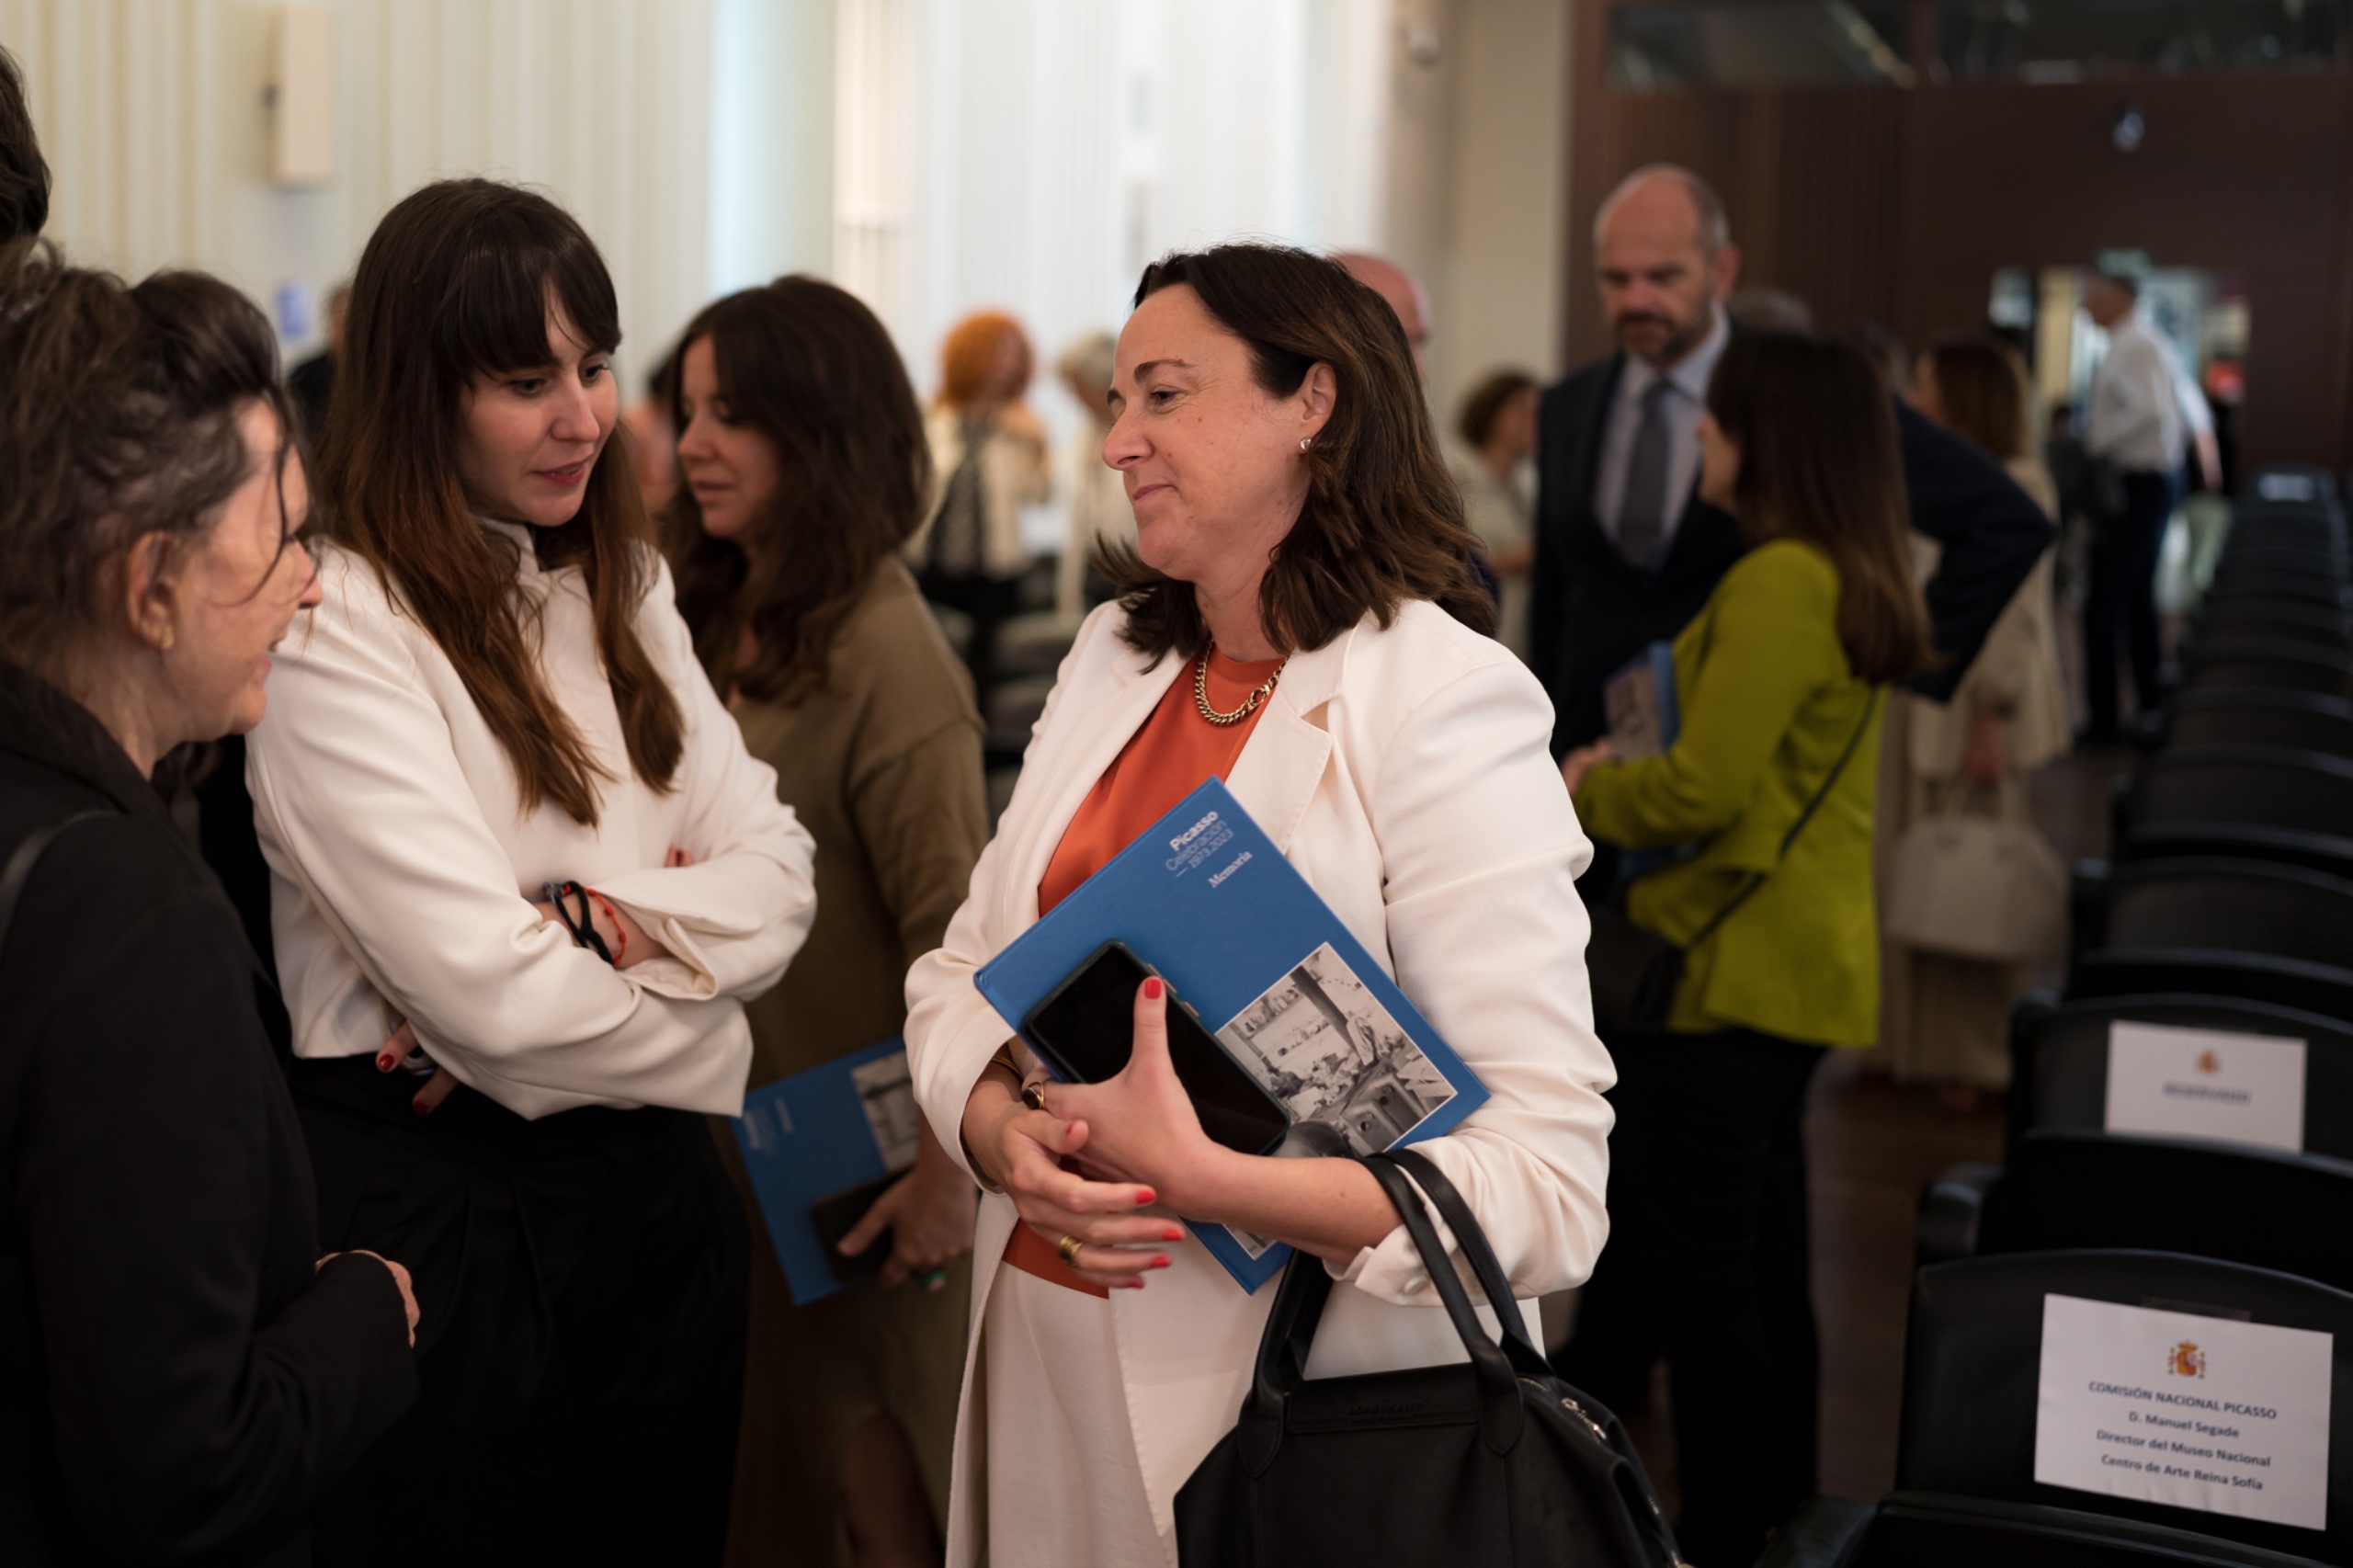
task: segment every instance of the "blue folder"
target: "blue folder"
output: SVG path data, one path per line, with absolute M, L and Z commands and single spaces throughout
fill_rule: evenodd
M 1373 1152 L 1445 1133 L 1485 1100 L 1487 1090 L 1217 779 L 1201 786 L 978 971 L 974 983 L 995 1009 L 1013 1027 L 1106 941 L 1119 939 L 1161 974 L 1235 1059 L 1291 1108 L 1294 1144 L 1303 1152 Z M 1279 1273 L 1290 1249 L 1210 1224 L 1187 1221 L 1196 1235 L 1247 1291 Z
M 910 1165 L 914 1157 L 915 1105 L 906 1083 L 904 1041 L 894 1037 L 747 1093 L 743 1112 L 732 1124 L 767 1230 L 796 1304 L 806 1304 L 846 1288 L 812 1219 L 811 1209 L 821 1200 Z

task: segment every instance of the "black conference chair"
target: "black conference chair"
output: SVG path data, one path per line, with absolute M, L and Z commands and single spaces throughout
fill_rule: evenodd
M 2339 508 L 2336 476 L 2333 471 L 2317 464 L 2278 464 L 2267 466 L 2247 476 L 2241 505 L 2301 506 L 2334 512 Z
M 2102 1131 L 2105 1127 L 2109 1043 L 2116 1023 L 2143 1023 L 2302 1040 L 2307 1051 L 2304 1148 L 2309 1153 L 2353 1161 L 2353 1022 L 2258 1002 L 2176 993 L 2063 1001 L 2040 991 L 2022 998 L 2012 1013 L 2012 1085 L 2008 1098 L 2009 1138 L 2013 1141 L 2034 1130 Z
M 2246 687 L 2215 688 L 2175 692 L 2158 717 L 2154 738 L 2162 746 L 2262 745 L 2353 759 L 2353 700 L 2317 693 Z
M 2273 529 L 2265 529 L 2256 536 L 2236 536 L 2226 544 L 2216 565 L 2215 582 L 2227 584 L 2278 574 L 2319 576 L 2341 584 L 2347 579 L 2345 553 L 2325 539 L 2308 541 L 2293 540 Z
M 2066 983 L 2069 1001 L 2169 993 L 2203 994 L 2262 1002 L 2353 1021 L 2353 881 L 2283 862 L 2215 857 L 2137 861 L 2079 870 L 2074 924 L 2076 950 Z
M 2343 697 L 2353 685 L 2353 659 L 2344 653 L 2290 639 L 2268 637 L 2202 642 L 2184 654 L 2180 685 L 2188 689 L 2256 687 L 2300 690 Z
M 2353 1293 L 2266 1270 L 2161 1252 L 2089 1249 L 1972 1258 L 1921 1270 L 1915 1280 L 1908 1329 L 1896 1491 L 1875 1505 L 1815 1504 L 1803 1510 L 1760 1562 L 1774 1568 L 2078 1567 L 2087 1564 L 2353 1564 Z M 2041 1484 L 2033 1480 L 2044 1297 L 2053 1294 L 2131 1305 L 2154 1305 L 2332 1335 L 2327 1528 L 2316 1530 Z
M 2243 856 L 2286 860 L 2353 879 L 2353 760 L 2264 745 L 2182 745 L 2143 756 L 2119 793 L 2115 837 L 2119 861 L 2199 855 Z
M 2187 1531 L 2039 1505 L 1987 1502 L 1939 1494 L 1895 1494 L 1876 1505 L 1825 1498 L 1813 1499 L 1760 1560 L 1758 1568 L 2313 1568 L 2315 1560 L 2203 1537 Z
M 1916 1222 L 1917 1256 L 1923 1266 L 1972 1256 L 2089 1247 L 2155 1248 L 2274 1269 L 2353 1291 L 2353 1025 L 2287 1009 L 2190 996 L 2117 999 L 2062 1006 L 2029 997 L 2014 1011 L 2011 1121 L 2004 1165 L 1961 1162 L 1939 1173 L 1924 1189 Z M 2109 1042 L 2116 1024 L 2134 1022 L 2295 1039 L 2306 1048 L 2302 1153 L 2105 1131 Z
M 2250 595 L 2214 600 L 2204 606 L 2192 622 L 2185 640 L 2191 643 L 2256 639 L 2307 642 L 2336 651 L 2353 647 L 2353 619 L 2339 608 L 2307 599 L 2273 597 Z
M 2095 1247 L 2166 1250 L 2278 1271 L 2353 1292 L 2353 1161 L 2184 1139 L 2040 1128 L 2012 1142 L 2004 1165 L 1972 1163 L 1949 1167 L 1926 1185 L 1917 1215 L 1916 1256 L 1923 1267 L 1971 1256 Z

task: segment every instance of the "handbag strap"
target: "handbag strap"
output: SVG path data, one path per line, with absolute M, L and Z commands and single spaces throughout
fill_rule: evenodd
M 1831 770 L 1784 835 L 1777 854 L 1776 869 L 1808 824 L 1825 801 L 1856 753 L 1875 715 L 1884 688 L 1875 686 L 1869 688 L 1864 714 Z M 1769 872 L 1756 872 L 1683 948 L 1687 951 L 1695 949 L 1709 937 L 1769 879 Z
M 1374 1175 L 1397 1211 L 1478 1377 L 1483 1395 L 1482 1437 L 1493 1452 L 1506 1452 L 1518 1441 L 1522 1417 L 1514 1358 L 1488 1335 L 1411 1179 L 1394 1160 L 1375 1154 L 1360 1162 Z M 1254 1475 L 1270 1462 L 1280 1441 L 1285 1399 L 1304 1382 L 1304 1368 L 1330 1288 L 1330 1278 L 1320 1258 L 1299 1252 L 1287 1267 L 1261 1339 L 1253 1386 L 1240 1421 L 1245 1461 Z M 1479 1234 L 1475 1221 L 1469 1222 L 1469 1234 Z
M 1437 1163 L 1417 1149 L 1400 1146 L 1374 1158 L 1394 1161 L 1412 1176 L 1453 1234 L 1461 1253 L 1471 1267 L 1487 1301 L 1495 1312 L 1503 1336 L 1501 1347 L 1519 1376 L 1548 1377 L 1553 1372 L 1547 1358 L 1529 1338 L 1506 1274 L 1479 1222 L 1458 1189 Z
M 1492 1452 L 1507 1452 L 1518 1440 L 1523 1414 L 1518 1396 L 1518 1376 L 1504 1350 L 1487 1334 L 1413 1183 L 1403 1167 L 1386 1155 L 1375 1154 L 1362 1162 L 1379 1180 L 1396 1209 L 1477 1374 L 1483 1394 L 1482 1438 Z
M 0 946 L 4 948 L 17 906 L 34 867 L 53 841 L 67 829 L 85 820 L 119 814 L 110 811 L 94 808 L 75 813 L 33 832 L 21 840 L 0 870 Z

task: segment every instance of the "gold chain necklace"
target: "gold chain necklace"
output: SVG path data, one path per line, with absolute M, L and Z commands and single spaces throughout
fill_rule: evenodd
M 1213 725 L 1223 727 L 1232 726 L 1249 717 L 1274 689 L 1288 662 L 1287 656 L 1263 682 L 1250 692 L 1239 708 L 1222 713 L 1211 706 L 1207 696 L 1207 675 L 1211 652 L 1206 648 L 1197 665 L 1195 685 L 1197 707 L 1202 718 Z

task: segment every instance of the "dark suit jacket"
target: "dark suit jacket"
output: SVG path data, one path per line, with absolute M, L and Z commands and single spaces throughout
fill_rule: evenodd
M 1602 687 L 1653 641 L 1670 640 L 1694 617 L 1745 547 L 1731 516 L 1691 496 L 1660 568 L 1644 573 L 1628 565 L 1607 536 L 1593 506 L 1601 447 L 1625 356 L 1620 355 L 1578 370 L 1547 391 L 1540 404 L 1536 546 L 1530 612 L 1530 663 L 1554 703 L 1556 756 L 1608 732 Z M 1925 591 L 1941 665 L 1911 682 L 1913 690 L 1939 702 L 1949 698 L 1994 623 L 2054 537 L 2052 522 L 1992 458 L 1901 404 L 1899 425 L 1912 526 L 1942 545 L 1941 563 Z
M 307 1514 L 324 1485 L 357 1461 L 415 1397 L 415 1376 L 397 1287 L 381 1263 L 354 1255 L 320 1268 L 309 1153 L 256 1001 L 254 964 L 233 910 L 147 782 L 89 713 L 26 672 L 0 664 L 0 859 L 32 831 L 93 807 L 109 812 L 57 837 L 27 884 L 0 958 L 0 1560 L 13 1568 L 134 1561 L 246 1565 L 308 1563 Z

